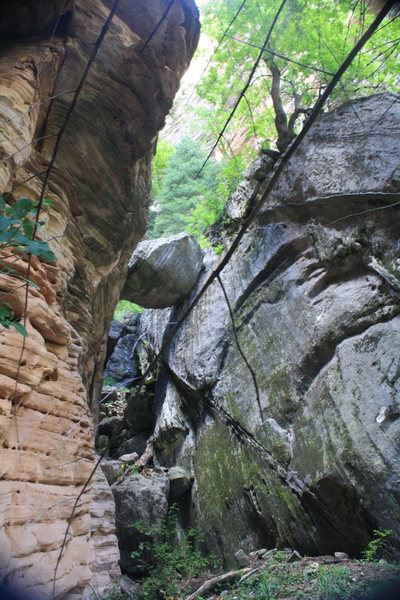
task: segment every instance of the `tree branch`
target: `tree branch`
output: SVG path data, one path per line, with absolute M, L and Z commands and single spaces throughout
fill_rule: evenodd
M 277 141 L 277 147 L 280 152 L 284 152 L 295 137 L 293 130 L 288 125 L 287 115 L 282 103 L 281 94 L 281 73 L 274 58 L 271 57 L 263 59 L 271 73 L 272 77 L 271 91 L 270 91 L 275 113 L 275 124 L 278 136 Z

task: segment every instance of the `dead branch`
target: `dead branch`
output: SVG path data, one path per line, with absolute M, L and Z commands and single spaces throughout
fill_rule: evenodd
M 251 567 L 247 567 L 247 568 L 236 571 L 232 571 L 228 573 L 215 577 L 207 581 L 194 592 L 189 596 L 184 599 L 187 600 L 193 600 L 198 597 L 203 595 L 203 593 L 212 589 L 219 583 L 227 581 L 241 576 L 251 571 L 252 569 Z
M 136 461 L 135 466 L 141 467 L 142 468 L 148 465 L 152 459 L 154 455 L 154 435 L 153 435 L 148 439 L 145 450 L 141 457 Z

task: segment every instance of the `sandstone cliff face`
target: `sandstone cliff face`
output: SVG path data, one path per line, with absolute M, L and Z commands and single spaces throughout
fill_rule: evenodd
M 169 381 L 159 384 L 158 414 L 154 442 L 159 463 L 167 467 L 176 464 L 194 472 L 194 516 L 209 549 L 230 564 L 236 548 L 290 546 L 309 553 L 344 551 L 357 556 L 370 539 L 373 528 L 392 529 L 392 556 L 399 556 L 400 534 L 398 518 L 400 415 L 399 363 L 400 347 L 400 251 L 398 239 L 398 206 L 390 207 L 399 200 L 399 155 L 400 98 L 389 94 L 356 101 L 321 117 L 293 158 L 254 227 L 246 235 L 221 277 L 234 313 L 239 343 L 256 376 L 257 389 L 237 347 L 221 285 L 215 280 L 176 337 L 167 357 Z M 146 312 L 140 324 L 155 348 L 160 346 L 164 324 L 178 319 L 180 309 Z M 199 287 L 216 264 L 217 258 L 209 263 Z
M 157 131 L 161 128 L 198 39 L 198 12 L 192 0 L 178 0 L 144 50 L 143 44 L 165 11 L 167 0 L 122 0 L 89 74 L 61 144 L 46 194 L 54 204 L 41 214 L 45 224 L 42 234 L 57 255 L 57 263 L 46 264 L 33 257 L 29 277 L 39 288 L 29 287 L 25 308 L 25 290 L 20 280 L 0 274 L 0 290 L 19 318 L 26 316 L 27 340 L 13 330 L 0 330 L 0 427 L 1 443 L 0 572 L 8 581 L 48 596 L 57 559 L 73 505 L 93 466 L 93 440 L 89 398 L 95 396 L 103 360 L 103 338 L 122 285 L 129 256 L 145 232 L 150 180 L 150 162 Z M 42 176 L 37 176 L 48 167 L 56 139 L 91 51 L 110 9 L 111 1 L 16 1 L 1 3 L 0 112 L 2 135 L 0 142 L 0 192 L 7 195 L 9 201 L 25 196 L 35 199 L 40 195 Z M 56 594 L 79 594 L 91 576 L 90 528 L 90 490 L 79 500 L 56 576 Z M 26 276 L 29 258 L 10 256 L 6 249 L 2 255 L 22 275 Z

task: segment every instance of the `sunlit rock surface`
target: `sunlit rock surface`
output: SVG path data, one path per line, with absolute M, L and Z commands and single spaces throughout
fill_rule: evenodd
M 45 597 L 51 593 L 54 578 L 56 595 L 78 597 L 90 578 L 93 559 L 90 542 L 90 485 L 79 500 L 67 534 L 72 508 L 94 465 L 90 398 L 96 398 L 100 380 L 107 331 L 115 301 L 122 286 L 129 257 L 145 231 L 150 181 L 150 163 L 155 137 L 163 122 L 195 47 L 199 30 L 197 10 L 192 0 L 176 1 L 153 37 L 145 44 L 167 7 L 167 0 L 122 0 L 85 83 L 77 105 L 63 137 L 45 196 L 54 202 L 39 217 L 46 223 L 41 235 L 50 242 L 58 261 L 47 265 L 33 257 L 29 274 L 27 256 L 17 258 L 6 248 L 0 257 L 39 287 L 26 290 L 21 280 L 0 275 L 0 290 L 19 318 L 26 317 L 27 340 L 13 330 L 0 330 L 0 420 L 1 448 L 0 571 L 10 584 L 18 584 Z M 10 201 L 25 196 L 36 199 L 40 196 L 42 173 L 49 165 L 56 138 L 64 122 L 87 61 L 110 10 L 111 2 L 80 0 L 65 2 L 7 1 L 1 3 L 0 106 L 0 190 Z M 64 536 L 66 541 L 57 571 L 56 566 Z
M 233 555 L 237 549 L 288 547 L 312 554 L 342 551 L 358 557 L 372 536 L 372 529 L 392 529 L 389 552 L 393 558 L 400 555 L 399 504 L 400 485 L 399 456 L 400 426 L 400 287 L 399 208 L 400 106 L 400 98 L 389 93 L 355 101 L 321 117 L 289 163 L 253 228 L 247 232 L 221 278 L 231 304 L 240 346 L 256 376 L 257 388 L 235 342 L 232 323 L 220 283 L 215 281 L 200 300 L 164 356 L 170 377 L 163 370 L 155 402 L 158 409 L 154 443 L 159 463 L 164 466 L 180 465 L 196 475 L 193 489 L 194 517 L 209 551 L 222 556 L 227 566 L 234 566 Z M 153 349 L 160 349 L 165 324 L 179 319 L 180 310 L 146 311 L 141 317 L 141 327 Z M 217 256 L 198 283 L 198 290 L 221 258 Z

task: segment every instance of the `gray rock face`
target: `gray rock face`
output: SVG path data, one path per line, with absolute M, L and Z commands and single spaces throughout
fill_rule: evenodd
M 256 159 L 245 174 L 245 180 L 239 184 L 237 188 L 230 196 L 226 204 L 224 211 L 225 218 L 235 221 L 243 219 L 248 213 L 254 205 L 254 201 L 260 188 L 260 184 L 266 179 L 268 173 L 272 171 L 274 165 L 275 159 L 267 155 L 263 154 Z
M 110 486 L 123 474 L 123 468 L 120 462 L 116 460 L 104 460 L 100 463 L 100 467 Z
M 139 456 L 142 455 L 146 447 L 146 443 L 151 433 L 142 432 L 135 435 L 128 439 L 117 449 L 116 454 L 120 457 L 125 454 L 135 453 Z
M 357 557 L 371 539 L 372 529 L 392 529 L 392 557 L 400 555 L 400 529 L 398 515 L 400 468 L 398 461 L 400 433 L 400 258 L 398 209 L 390 205 L 400 200 L 397 177 L 400 153 L 400 99 L 390 93 L 362 99 L 321 117 L 291 160 L 254 228 L 247 232 L 221 277 L 234 312 L 238 340 L 256 375 L 257 388 L 237 348 L 227 305 L 218 280 L 209 288 L 176 336 L 167 359 L 172 376 L 155 402 L 159 407 L 155 433 L 156 459 L 166 466 L 183 465 L 196 476 L 193 488 L 194 515 L 210 552 L 223 555 L 226 565 L 233 566 L 233 555 L 239 544 L 245 552 L 256 547 L 294 547 L 302 554 L 333 553 L 339 549 Z M 152 311 L 141 323 L 149 328 L 147 339 L 155 349 L 159 348 L 165 323 L 172 318 L 164 311 Z M 200 277 L 198 290 L 211 270 Z
M 169 479 L 165 473 L 154 472 L 148 477 L 138 474 L 132 474 L 125 478 L 122 482 L 113 484 L 112 489 L 116 507 L 116 528 L 121 558 L 120 565 L 123 572 L 129 575 L 136 575 L 144 572 L 137 559 L 131 558 L 131 552 L 138 549 L 140 542 L 146 541 L 150 543 L 160 541 L 160 536 L 156 533 L 152 536 L 142 536 L 131 524 L 139 521 L 153 526 L 166 517 L 168 508 Z M 142 558 L 147 561 L 152 557 L 145 551 Z
M 189 293 L 198 278 L 202 265 L 203 254 L 197 240 L 184 232 L 170 237 L 140 242 L 129 261 L 129 269 L 127 279 L 121 294 L 121 298 L 138 304 L 147 308 L 164 308 L 175 304 L 183 300 Z
M 108 361 L 113 352 L 118 341 L 122 336 L 126 335 L 127 332 L 125 324 L 119 321 L 115 321 L 113 320 L 110 325 L 110 328 L 108 333 L 107 348 L 105 363 Z
M 134 359 L 134 348 L 138 337 L 134 334 L 127 334 L 120 338 L 119 339 L 107 363 L 103 374 L 104 378 L 111 378 L 120 385 L 130 385 L 132 381 L 137 375 L 137 370 Z

